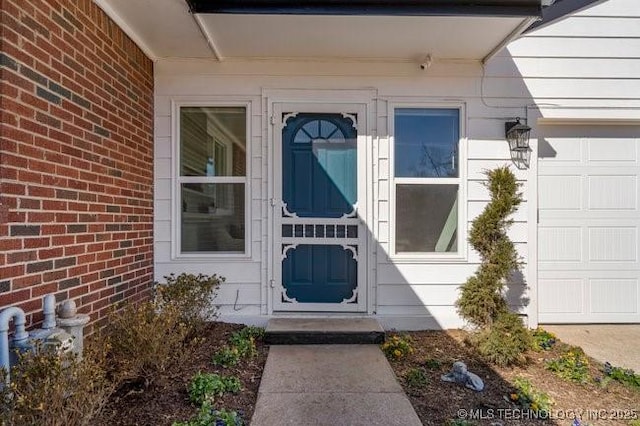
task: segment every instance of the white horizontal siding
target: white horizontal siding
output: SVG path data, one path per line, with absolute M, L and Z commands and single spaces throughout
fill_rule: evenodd
M 450 306 L 454 305 L 460 294 L 460 286 L 457 284 L 446 284 L 434 285 L 432 284 L 408 286 L 402 283 L 395 285 L 384 285 L 379 287 L 379 297 L 385 301 L 385 306 Z M 511 291 L 507 294 L 509 304 L 515 306 L 523 305 L 523 297 L 525 297 L 526 287 L 513 285 Z
M 251 240 L 250 244 L 251 252 L 257 254 L 251 258 L 242 259 L 206 258 L 172 258 L 172 192 L 174 183 L 171 174 L 173 161 L 172 152 L 171 99 L 184 99 L 185 93 L 177 90 L 164 96 L 155 96 L 155 190 L 154 205 L 155 209 L 154 244 L 155 280 L 162 281 L 164 276 L 174 273 L 187 273 L 212 275 L 216 274 L 227 279 L 220 288 L 215 302 L 222 307 L 242 305 L 243 310 L 248 306 L 257 307 L 259 312 L 261 308 L 262 275 L 260 258 L 262 225 L 261 218 L 263 198 L 261 188 L 263 170 L 260 166 L 262 137 L 261 124 L 262 116 L 257 105 L 250 120 L 252 140 L 250 141 L 252 158 L 248 158 L 249 175 L 247 191 L 250 191 L 250 206 L 252 217 L 250 227 Z M 207 95 L 214 101 L 225 101 L 215 96 L 216 88 Z M 192 101 L 198 101 L 202 97 L 192 97 Z
M 625 10 L 620 10 L 627 16 L 599 16 L 577 15 L 571 18 L 553 25 L 548 25 L 537 30 L 530 36 L 537 37 L 560 37 L 583 38 L 614 38 L 637 37 L 638 31 L 637 27 L 640 16 L 630 17 L 628 13 L 633 13 L 632 8 Z M 597 10 L 598 6 L 591 8 Z M 612 4 L 617 2 L 613 0 Z
M 609 0 L 533 32 L 512 43 L 482 69 L 480 63 L 457 61 L 436 61 L 427 71 L 420 71 L 414 62 L 369 62 L 314 60 L 301 62 L 268 60 L 248 62 L 239 61 L 161 60 L 156 63 L 156 152 L 155 221 L 156 278 L 172 272 L 217 273 L 228 278 L 218 297 L 225 317 L 249 317 L 264 314 L 268 295 L 268 199 L 269 195 L 267 135 L 270 129 L 265 118 L 269 100 L 262 94 L 273 89 L 295 89 L 327 99 L 325 90 L 346 89 L 366 89 L 376 93 L 375 116 L 370 117 L 375 138 L 372 146 L 374 174 L 367 183 L 373 188 L 370 206 L 375 220 L 368 225 L 376 261 L 370 268 L 370 299 L 377 315 L 387 327 L 450 327 L 462 325 L 453 305 L 459 286 L 478 268 L 479 256 L 465 245 L 460 248 L 466 259 L 453 262 L 393 260 L 389 258 L 392 226 L 390 222 L 392 162 L 388 136 L 388 102 L 461 102 L 466 106 L 466 174 L 463 183 L 467 227 L 489 202 L 489 194 L 483 184 L 486 170 L 512 163 L 504 137 L 504 122 L 517 117 L 527 118 L 534 129 L 532 143 L 535 149 L 536 125 L 532 111 L 537 103 L 543 116 L 618 119 L 640 116 L 640 2 L 636 0 Z M 248 97 L 254 100 L 250 168 L 252 258 L 244 260 L 180 260 L 171 258 L 171 122 L 171 98 L 208 99 L 212 97 L 221 100 Z M 513 216 L 514 223 L 509 232 L 525 265 L 523 279 L 535 295 L 535 257 L 537 201 L 536 158 L 529 170 L 515 170 L 525 201 Z M 509 293 L 511 304 L 526 313 L 523 302 L 516 300 L 525 288 L 517 284 Z M 534 265 L 527 267 L 531 255 Z
M 451 327 L 462 325 L 454 306 L 458 286 L 477 270 L 480 258 L 462 239 L 460 250 L 464 258 L 454 262 L 389 260 L 391 227 L 389 220 L 392 207 L 389 199 L 393 164 L 390 155 L 388 103 L 449 102 L 464 104 L 466 133 L 463 148 L 468 158 L 462 189 L 465 198 L 466 226 L 481 212 L 489 200 L 489 195 L 483 185 L 486 170 L 512 163 L 504 135 L 504 121 L 527 114 L 524 106 L 532 102 L 524 84 L 514 90 L 512 84 L 498 94 L 489 92 L 504 79 L 489 74 L 483 80 L 481 64 L 465 62 L 451 63 L 437 61 L 427 72 L 420 71 L 415 63 L 357 63 L 321 61 L 307 63 L 266 61 L 245 62 L 183 61 L 161 61 L 156 62 L 156 210 L 155 237 L 157 278 L 172 272 L 217 273 L 228 278 L 218 296 L 225 317 L 230 318 L 264 314 L 269 294 L 269 260 L 267 206 L 271 182 L 267 182 L 269 147 L 266 142 L 269 130 L 265 116 L 270 101 L 264 94 L 279 89 L 294 89 L 327 99 L 324 91 L 339 89 L 366 89 L 378 94 L 370 124 L 373 131 L 373 174 L 368 182 L 373 189 L 369 207 L 375 219 L 367 225 L 371 232 L 371 250 L 377 260 L 369 268 L 370 299 L 374 311 L 384 324 L 407 324 L 412 317 L 417 325 Z M 250 163 L 252 259 L 230 261 L 213 259 L 185 260 L 171 258 L 171 204 L 172 182 L 169 174 L 171 163 L 171 99 L 180 99 L 234 101 L 239 97 L 254 99 L 252 150 Z M 515 222 L 510 231 L 520 255 L 526 263 L 530 230 L 528 203 L 524 203 L 513 218 Z M 535 199 L 527 182 L 532 172 L 513 169 L 523 185 L 522 191 L 526 200 Z M 525 282 L 529 270 L 525 267 Z
M 636 0 L 609 0 L 596 4 L 598 5 L 582 10 L 575 15 L 579 16 L 617 17 L 621 17 L 640 18 L 640 3 Z
M 487 74 L 494 78 L 520 76 L 526 78 L 550 78 L 571 79 L 575 78 L 588 79 L 596 79 L 604 76 L 608 79 L 636 79 L 640 74 L 640 61 L 635 58 L 616 58 L 616 67 L 611 67 L 610 58 L 591 58 L 545 57 L 543 61 L 536 57 L 519 57 L 516 64 L 511 56 L 496 57 L 487 64 Z
M 527 36 L 510 43 L 506 52 L 502 52 L 501 56 L 524 57 L 559 57 L 582 58 L 640 58 L 640 38 L 592 38 L 588 39 L 582 38 L 556 37 L 543 37 Z M 607 20 L 602 19 L 602 25 L 607 25 Z
M 504 97 L 506 92 L 510 92 L 515 96 L 529 96 L 541 107 L 543 116 L 548 115 L 552 118 L 561 118 L 565 109 L 567 118 L 578 119 L 581 115 L 585 118 L 627 119 L 640 116 L 635 110 L 640 109 L 640 3 L 636 0 L 607 0 L 585 8 L 573 15 L 539 28 L 513 42 L 488 64 L 486 70 L 485 95 L 496 98 Z

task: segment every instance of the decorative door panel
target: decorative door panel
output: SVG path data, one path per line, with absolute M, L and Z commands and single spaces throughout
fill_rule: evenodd
M 345 250 L 342 246 L 336 245 L 300 244 L 290 251 L 283 261 L 283 280 L 286 290 L 286 300 L 302 303 L 339 303 L 343 301 L 351 301 L 354 295 L 357 278 L 357 263 L 350 250 Z
M 317 112 L 306 112 L 304 105 L 298 105 L 303 112 L 285 110 L 281 104 L 274 107 L 279 124 L 276 131 L 275 209 L 274 214 L 275 252 L 274 291 L 274 309 L 292 311 L 361 311 L 366 307 L 364 294 L 365 282 L 364 256 L 366 239 L 363 223 L 359 216 L 359 184 L 362 174 L 362 153 L 358 146 L 358 114 L 350 112 L 326 112 L 326 108 Z

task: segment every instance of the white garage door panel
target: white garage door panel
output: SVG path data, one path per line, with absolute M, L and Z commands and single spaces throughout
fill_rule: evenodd
M 637 263 L 636 246 L 637 248 L 637 232 L 636 228 L 624 227 L 610 226 L 608 227 L 589 227 L 588 232 L 589 262 L 628 262 Z
M 597 210 L 579 210 L 557 209 L 554 211 L 551 209 L 539 211 L 539 216 L 541 223 L 547 223 L 547 219 L 562 220 L 570 223 L 578 219 L 587 219 L 607 221 L 613 223 L 617 223 L 618 220 L 622 220 L 626 222 L 631 221 L 637 223 L 638 210 L 618 210 L 614 211 L 601 209 Z
M 594 138 L 587 139 L 587 160 L 594 162 L 606 162 L 608 161 L 626 163 L 635 162 L 637 157 L 637 146 L 635 141 L 631 138 L 626 139 L 622 138 Z
M 633 175 L 621 175 L 615 176 L 611 175 L 601 176 L 596 176 L 592 175 L 587 177 L 587 190 L 589 195 L 588 206 L 588 210 L 609 210 L 613 211 L 624 210 L 637 210 L 637 176 Z
M 584 312 L 583 305 L 583 284 L 582 280 L 573 278 L 569 279 L 564 279 L 559 278 L 555 279 L 539 279 L 539 285 L 538 294 L 540 309 L 540 314 L 578 314 Z
M 576 278 L 573 272 L 571 277 L 539 278 L 539 288 L 538 292 L 539 304 L 539 319 L 541 323 L 574 322 L 637 322 L 640 311 L 640 293 L 637 278 L 586 278 L 590 273 L 586 271 L 583 278 Z M 610 271 L 609 275 L 616 276 L 616 271 Z
M 574 226 L 559 226 L 555 227 L 539 227 L 539 239 L 538 243 L 540 252 L 538 258 L 538 262 L 567 262 L 578 263 L 582 261 L 582 228 Z
M 542 176 L 539 177 L 539 186 L 541 189 L 538 202 L 540 210 L 580 210 L 582 203 L 582 179 L 580 175 L 566 175 L 552 174 L 554 175 Z M 551 190 L 542 190 L 547 187 L 554 189 Z
M 640 174 L 640 126 L 566 126 L 542 126 L 539 155 L 539 213 L 538 248 L 539 276 L 538 287 L 539 321 L 545 323 L 634 322 L 640 322 L 640 211 L 638 207 L 640 188 L 638 181 Z
M 638 313 L 638 279 L 592 279 L 589 283 L 591 306 L 591 312 L 595 313 L 630 314 Z

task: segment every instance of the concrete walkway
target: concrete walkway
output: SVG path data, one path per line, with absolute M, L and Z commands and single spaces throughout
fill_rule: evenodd
M 377 345 L 275 345 L 270 348 L 260 387 L 256 408 L 251 422 L 251 426 L 298 425 L 333 425 L 370 426 L 375 425 L 420 426 L 421 422 L 396 379 L 390 365 Z
M 588 324 L 584 325 L 541 325 L 544 329 L 555 334 L 562 342 L 581 347 L 585 353 L 603 363 L 607 361 L 615 366 L 629 368 L 640 373 L 640 324 L 614 324 L 593 325 Z

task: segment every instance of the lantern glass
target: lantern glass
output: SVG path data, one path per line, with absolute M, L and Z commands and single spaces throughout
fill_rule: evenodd
M 511 151 L 525 151 L 529 149 L 529 141 L 530 127 L 521 124 L 518 122 L 510 127 L 506 135 L 507 140 Z

